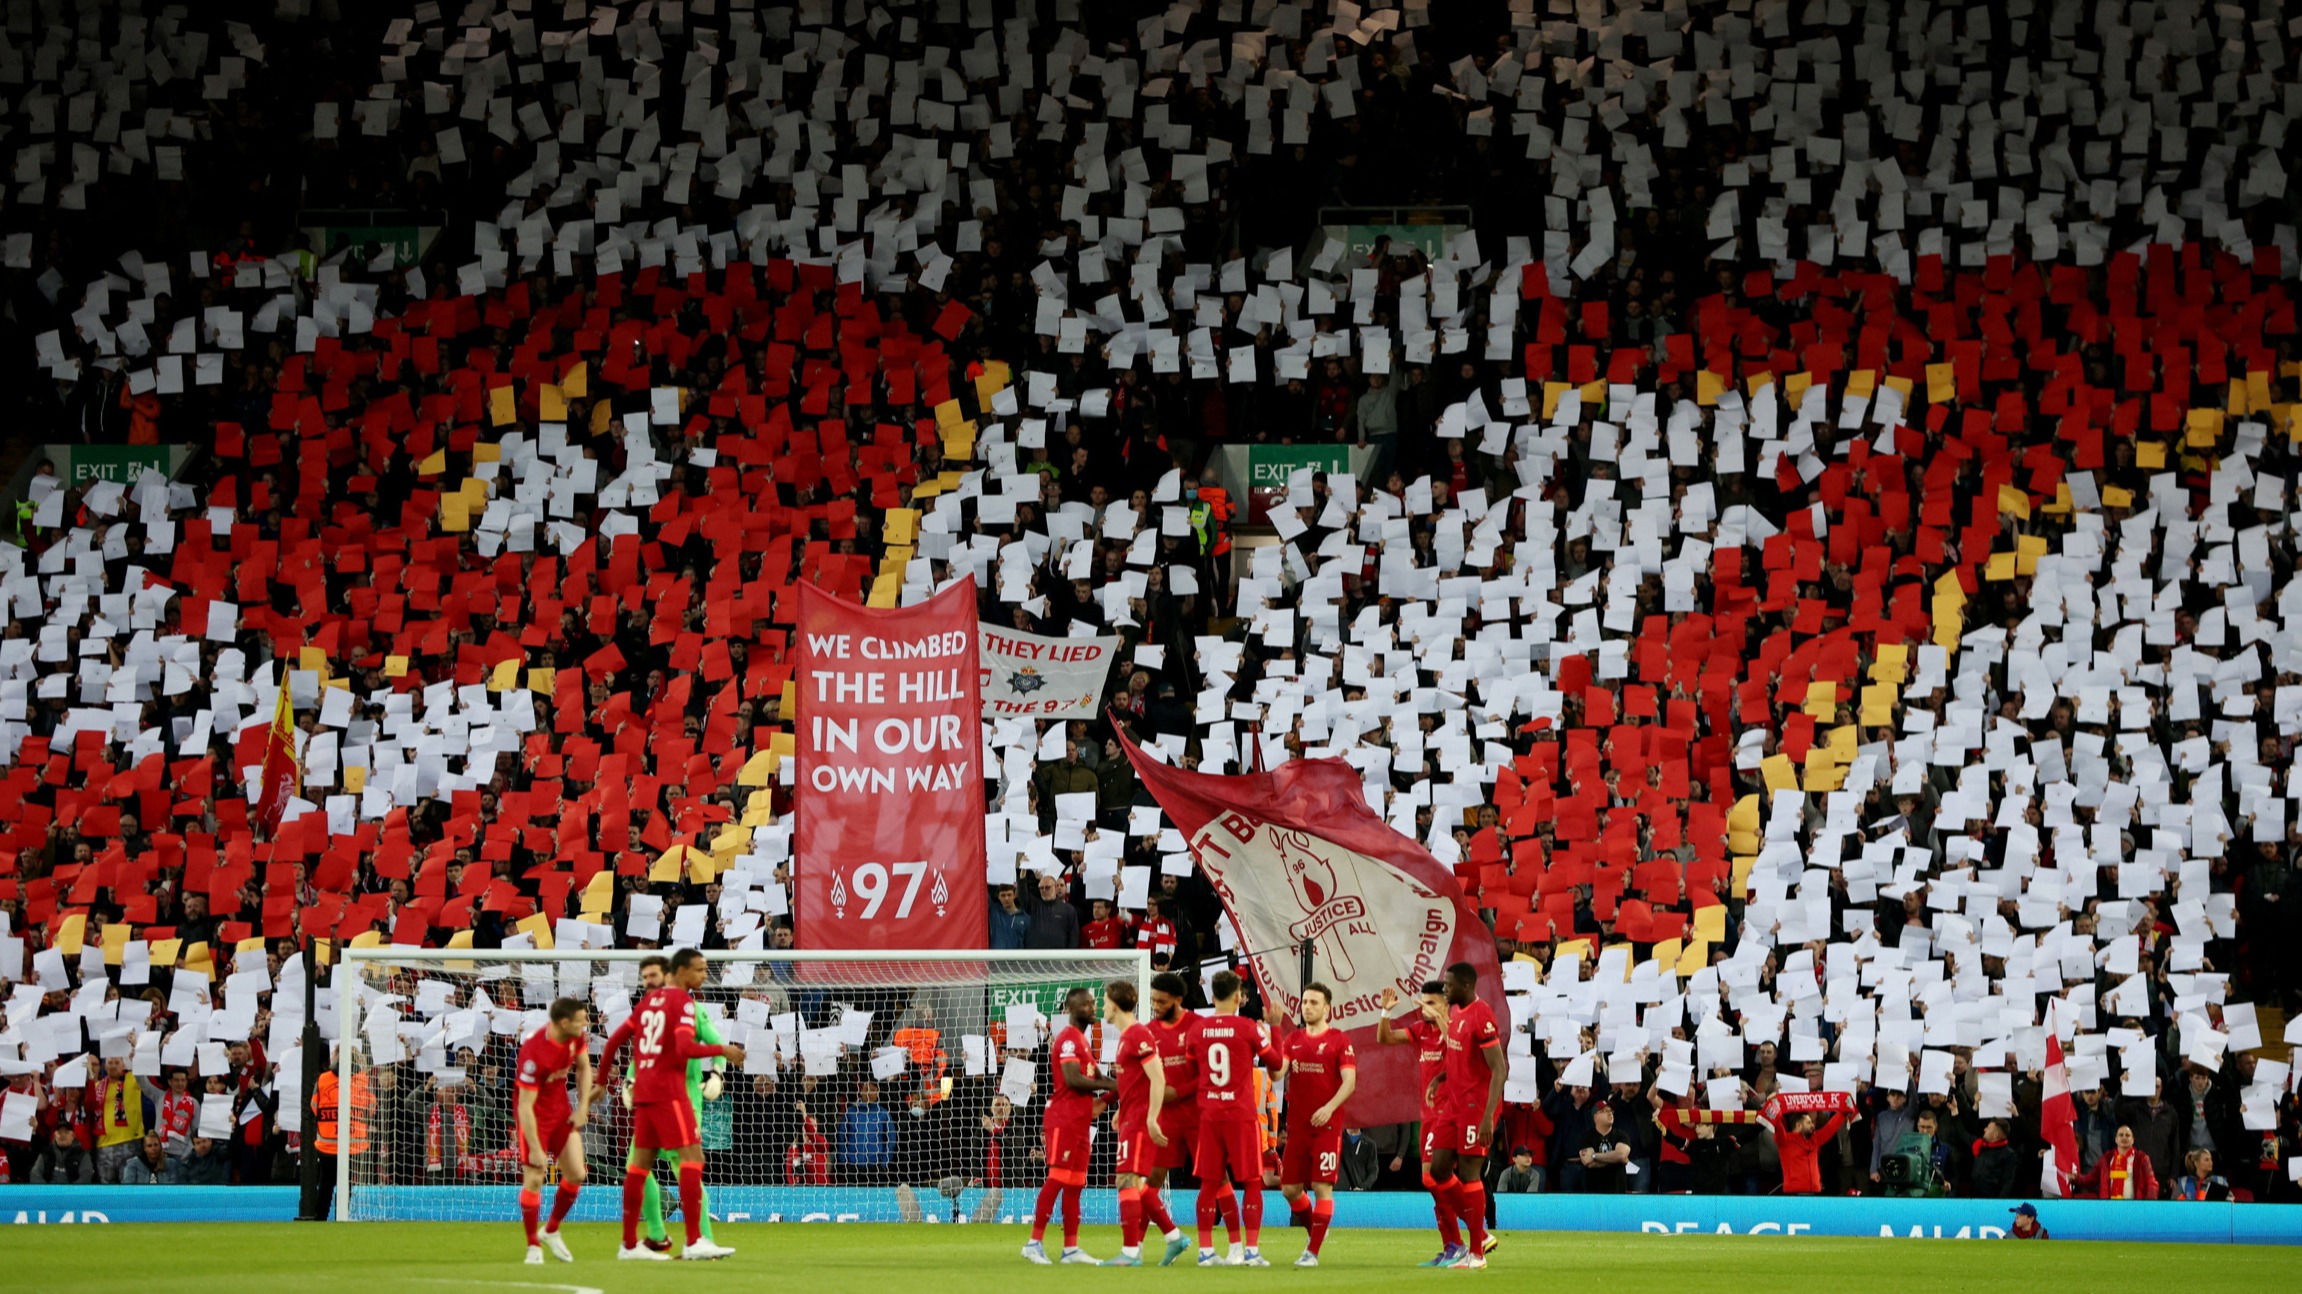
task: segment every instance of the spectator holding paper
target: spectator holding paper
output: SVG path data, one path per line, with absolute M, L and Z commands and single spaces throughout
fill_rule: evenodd
M 179 1007 L 137 1027 L 223 1109 L 82 1073 L 0 1111 L 13 1173 L 43 1162 L 119 1175 L 155 1128 L 173 1159 L 205 1139 L 253 1182 L 279 1143 L 262 1051 L 196 1066 L 225 1010 L 269 1044 L 245 943 L 316 937 L 488 948 L 659 943 L 686 921 L 717 945 L 790 929 L 789 813 L 790 601 L 804 582 L 894 607 L 972 574 L 985 623 L 1121 636 L 1130 668 L 1095 692 L 1170 763 L 1241 774 L 1274 753 L 1351 759 L 1379 812 L 1431 845 L 1514 948 L 1618 945 L 1514 996 L 1542 1073 L 1572 1072 L 1525 1143 L 1579 1186 L 1604 1089 L 1640 1187 L 1805 1174 L 1790 1131 L 1646 1119 L 1657 1059 L 1626 1082 L 1583 1027 L 1671 980 L 1620 1055 L 1682 1042 L 1685 1070 L 1848 1089 L 1877 1061 L 1868 1171 L 1924 1124 L 1931 1170 L 2001 1188 L 1989 1119 L 2027 1167 L 2038 1121 L 2012 1040 L 2035 1038 L 2042 999 L 2067 1007 L 2082 1172 L 2119 1159 L 2118 1116 L 2158 1183 L 2204 1148 L 2241 1187 L 2293 1197 L 2293 1082 L 2245 1063 L 2253 1001 L 2302 1016 L 2302 883 L 2294 879 L 2296 238 L 2284 128 L 2301 68 L 2286 5 L 2205 5 L 2172 48 L 2132 16 L 2016 23 L 2053 56 L 2013 77 L 2003 19 L 1914 36 L 1829 4 L 1753 26 L 1734 6 L 1639 5 L 1639 33 L 1562 60 L 1538 7 L 1429 5 L 1324 28 L 1292 6 L 1193 6 L 1118 40 L 973 5 L 838 28 L 836 7 L 661 6 L 595 19 L 545 4 L 468 32 L 438 5 L 327 50 L 295 19 L 186 11 L 160 57 L 109 71 L 110 41 L 57 41 L 9 112 L 24 138 L 111 128 L 39 122 L 91 76 L 120 91 L 152 147 L 110 145 L 100 176 L 20 175 L 0 249 L 15 285 L 19 425 L 71 443 L 171 440 L 194 452 L 180 474 L 32 473 L 9 588 L 8 849 L 53 891 L 4 908 L 57 1035 L 83 1031 L 150 982 Z M 1213 950 L 1218 905 L 1096 717 L 987 724 L 988 823 L 1019 864 L 984 933 L 994 948 L 1078 948 L 1083 908 L 1121 896 L 1094 933 L 1194 967 Z M 1381 105 L 1412 81 L 1433 198 L 1473 212 L 1367 257 L 1319 230 L 1320 175 L 1360 189 L 1323 102 Z M 300 200 L 349 208 L 429 203 L 436 245 L 313 250 L 291 226 Z M 237 783 L 283 692 L 308 776 L 272 827 Z M 606 124 L 667 59 L 694 72 L 665 164 Z M 1991 82 L 2000 124 L 1956 146 L 1903 84 L 1936 73 Z M 1553 193 L 1547 233 L 1496 223 L 1479 191 Z M 1171 863 L 1139 923 L 1091 822 L 1132 867 Z M 1812 1151 L 1821 1187 L 1866 1173 L 1859 1127 Z M 877 64 L 852 106 L 792 91 L 842 73 L 859 41 Z M 353 85 L 392 83 L 354 109 L 290 94 L 306 73 Z M 2138 178 L 2120 132 L 2179 109 Z M 1564 108 L 1619 83 L 1638 101 L 1562 130 Z M 414 1070 L 380 1065 L 379 1102 L 428 1103 Z M 452 70 L 510 59 L 523 75 L 496 86 Z M 377 1149 L 419 1176 L 422 1134 Z M 1780 73 L 1724 77 L 1722 47 Z M 2158 80 L 2110 68 L 2148 44 Z M 1731 1086 L 1685 1104 L 1745 1114 Z M 539 112 L 563 130 L 479 129 Z M 2128 1103 L 2097 1090 L 2122 1055 Z M 1281 440 L 1321 466 L 1273 470 Z M 1285 202 L 1240 200 L 1280 174 Z

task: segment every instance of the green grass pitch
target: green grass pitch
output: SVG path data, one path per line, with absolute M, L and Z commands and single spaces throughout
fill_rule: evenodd
M 718 1233 L 738 1254 L 717 1264 L 615 1262 L 616 1232 L 606 1224 L 570 1225 L 567 1236 L 579 1262 L 528 1268 L 516 1221 L 489 1223 L 15 1225 L 0 1230 L 0 1289 L 36 1294 L 124 1291 L 176 1294 L 346 1294 L 547 1291 L 608 1294 L 766 1288 L 882 1294 L 1020 1294 L 1115 1287 L 1230 1291 L 1284 1287 L 1372 1291 L 1484 1281 L 1528 1291 L 1576 1288 L 1626 1292 L 1794 1288 L 1806 1291 L 2056 1290 L 2291 1289 L 2302 1276 L 2302 1253 L 2293 1248 L 2156 1244 L 1509 1233 L 1486 1272 L 1418 1271 L 1411 1266 L 1436 1249 L 1430 1235 L 1393 1230 L 1333 1232 L 1319 1270 L 1295 1271 L 1304 1233 L 1281 1226 L 1266 1234 L 1272 1270 L 1106 1270 L 1029 1266 L 1016 1253 L 1028 1233 L 1018 1226 L 723 1224 Z M 1088 1228 L 1082 1246 L 1100 1258 L 1117 1251 L 1116 1228 Z

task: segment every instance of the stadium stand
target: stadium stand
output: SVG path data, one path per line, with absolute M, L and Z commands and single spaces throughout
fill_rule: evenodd
M 2302 1018 L 2302 821 L 2290 772 L 2302 718 L 2293 146 L 2302 22 L 2277 3 L 1272 3 L 472 3 L 109 5 L 12 0 L 0 64 L 14 154 L 0 225 L 7 305 L 0 356 L 23 502 L 0 560 L 0 929 L 6 1170 L 14 1180 L 288 1181 L 302 939 L 469 946 L 788 947 L 790 603 L 801 580 L 894 606 L 973 574 L 986 624 L 1122 636 L 1106 721 L 990 724 L 992 946 L 1150 946 L 1179 969 L 1227 957 L 1223 915 L 1111 739 L 1211 772 L 1338 754 L 1362 769 L 1374 808 L 1448 862 L 1494 924 L 1535 1078 L 1513 1084 L 1504 1133 L 1543 1190 L 1577 1190 L 1600 1102 L 1633 1152 L 1629 1189 L 1764 1193 L 1785 1185 L 1774 1129 L 1688 1119 L 1802 1090 L 1854 1091 L 1865 1118 L 1797 1151 L 1823 1192 L 2034 1194 L 2048 1027 L 2067 1041 L 2083 1169 L 2128 1125 L 2170 1194 L 2203 1148 L 2242 1198 L 2298 1200 L 2292 1018 Z M 514 1179 L 503 1087 L 483 1082 L 406 1125 L 402 1179 Z M 294 712 L 304 791 L 275 832 L 253 821 L 254 781 L 281 687 Z M 788 1140 L 791 1180 L 839 1172 L 852 1061 Z M 1414 1185 L 1412 1131 L 1353 1130 L 1354 1184 Z

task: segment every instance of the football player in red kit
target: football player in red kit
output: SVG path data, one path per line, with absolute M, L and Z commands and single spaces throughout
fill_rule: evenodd
M 1444 983 L 1433 979 L 1422 986 L 1416 1014 L 1403 1027 L 1395 1026 L 1389 1016 L 1400 1000 L 1396 989 L 1385 987 L 1379 1000 L 1383 1014 L 1377 1025 L 1377 1041 L 1385 1045 L 1413 1045 L 1417 1047 L 1419 1089 L 1422 1095 L 1419 1117 L 1423 1133 L 1424 1186 L 1433 1193 L 1434 1215 L 1443 1246 L 1437 1255 L 1420 1266 L 1453 1267 L 1466 1253 L 1452 1200 L 1442 1197 L 1429 1168 L 1435 1148 L 1434 1136 L 1452 1141 L 1445 1125 L 1451 1121 L 1451 1105 L 1444 1099 L 1446 1002 Z
M 1114 1122 L 1117 1142 L 1116 1181 L 1119 1194 L 1123 1246 L 1120 1254 L 1103 1262 L 1107 1266 L 1141 1266 L 1140 1248 L 1148 1226 L 1158 1225 L 1172 1252 L 1179 1252 L 1186 1240 L 1155 1195 L 1149 1201 L 1156 1212 L 1146 1211 L 1145 1186 L 1156 1160 L 1155 1150 L 1168 1142 L 1162 1123 L 1166 1096 L 1164 1066 L 1153 1029 L 1136 1021 L 1137 987 L 1130 981 L 1116 979 L 1106 986 L 1103 1018 L 1108 1028 L 1120 1034 L 1115 1063 L 1119 1103 Z
M 689 947 L 672 955 L 669 984 L 643 995 L 630 1014 L 608 1038 L 599 1067 L 612 1073 L 617 1054 L 628 1042 L 634 1049 L 632 1157 L 627 1161 L 623 1197 L 623 1244 L 618 1259 L 662 1260 L 666 1255 L 641 1247 L 637 1239 L 647 1180 L 660 1151 L 676 1151 L 686 1243 L 680 1257 L 691 1260 L 726 1258 L 735 1251 L 704 1240 L 701 1234 L 703 1157 L 697 1116 L 689 1097 L 686 1078 L 687 1062 L 698 1057 L 723 1056 L 739 1066 L 746 1057 L 740 1044 L 702 1044 L 695 1037 L 696 1004 L 691 994 L 707 977 L 703 953 Z
M 1445 1077 L 1440 1092 L 1452 1113 L 1446 1128 L 1452 1138 L 1433 1142 L 1427 1158 L 1437 1193 L 1450 1200 L 1468 1232 L 1467 1254 L 1454 1265 L 1465 1268 L 1484 1268 L 1486 1251 L 1484 1166 L 1505 1089 L 1507 1063 L 1502 1046 L 1500 1025 L 1490 1008 L 1477 997 L 1477 973 L 1468 962 L 1449 965 L 1444 978 L 1445 998 L 1450 1008 L 1445 1037 Z
M 1269 1266 L 1258 1251 L 1262 1208 L 1261 1130 L 1253 1071 L 1258 1065 L 1275 1073 L 1282 1063 L 1263 1023 L 1238 1015 L 1243 985 L 1239 974 L 1223 969 L 1210 979 L 1215 1013 L 1200 1019 L 1190 1047 L 1198 1072 L 1199 1133 L 1194 1155 L 1194 1171 L 1201 1181 L 1197 1204 L 1200 1266 Z M 1213 1225 L 1219 1215 L 1225 1223 L 1233 1253 L 1220 1258 L 1212 1246 Z
M 1090 1145 L 1090 1129 L 1104 1107 L 1104 1094 L 1116 1091 L 1116 1080 L 1100 1074 L 1085 1031 L 1095 1022 L 1095 996 L 1087 987 L 1075 987 L 1066 996 L 1067 1024 L 1051 1038 L 1050 1052 L 1054 1083 L 1044 1114 L 1044 1151 L 1047 1173 L 1034 1210 L 1032 1235 L 1021 1254 L 1035 1264 L 1063 1263 L 1091 1264 L 1096 1261 L 1078 1248 L 1078 1235 Z M 1060 1259 L 1049 1259 L 1043 1248 L 1044 1233 L 1059 1201 L 1063 1211 L 1064 1240 Z
M 1325 984 L 1313 982 L 1302 989 L 1301 1028 L 1290 1035 L 1283 1048 L 1287 1105 L 1287 1138 L 1280 1178 L 1283 1192 L 1295 1219 L 1310 1231 L 1307 1248 L 1295 1265 L 1314 1268 L 1333 1214 L 1333 1185 L 1338 1181 L 1343 1138 L 1339 1114 L 1357 1086 L 1356 1061 L 1352 1045 L 1341 1031 L 1328 1026 L 1332 994 Z
M 1162 1192 L 1170 1170 L 1190 1167 L 1198 1130 L 1197 1067 L 1190 1045 L 1201 1018 L 1184 1007 L 1187 987 L 1179 974 L 1169 971 L 1153 975 L 1149 999 L 1152 1017 L 1146 1023 L 1158 1049 L 1164 1073 L 1165 1093 L 1160 1119 L 1165 1142 L 1154 1142 L 1150 1168 L 1143 1194 L 1144 1219 L 1162 1227 L 1167 1245 L 1160 1266 L 1172 1265 L 1188 1248 L 1188 1238 L 1174 1224 Z
M 575 1261 L 560 1234 L 560 1227 L 575 1202 L 587 1175 L 581 1134 L 595 1093 L 588 1049 L 589 1014 L 583 1002 L 573 998 L 559 998 L 550 1005 L 547 1024 L 524 1041 L 515 1060 L 516 1120 L 523 1182 L 519 1198 L 527 1245 L 526 1263 L 540 1266 L 546 1250 L 563 1262 Z M 556 1159 L 561 1173 L 549 1222 L 539 1233 L 541 1191 L 549 1166 Z M 576 1076 L 578 1093 L 571 1106 L 566 1083 L 571 1072 Z

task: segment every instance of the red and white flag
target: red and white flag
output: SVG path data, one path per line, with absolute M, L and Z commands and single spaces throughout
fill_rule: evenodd
M 1391 1016 L 1406 1018 L 1423 983 L 1437 978 L 1453 962 L 1469 962 L 1478 972 L 1481 997 L 1507 1029 L 1510 1011 L 1501 985 L 1494 938 L 1451 872 L 1417 842 L 1393 829 L 1368 806 L 1361 772 L 1341 759 L 1290 760 L 1267 772 L 1234 777 L 1199 774 L 1155 762 L 1121 736 L 1121 744 L 1144 783 L 1180 831 L 1222 902 L 1272 1017 L 1297 1018 L 1302 986 L 1298 948 L 1306 938 L 1315 945 L 1314 975 L 1333 990 L 1331 1024 L 1351 1036 L 1359 1081 L 1343 1118 L 1354 1127 L 1409 1122 L 1420 1114 L 1415 1048 L 1380 1046 L 1375 1037 L 1381 991 L 1395 988 L 1401 999 Z
M 2055 1008 L 2050 1002 L 2046 1043 L 2047 1063 L 2044 1075 L 2041 1114 L 2041 1134 L 2050 1152 L 2042 1171 L 2041 1194 L 2059 1198 L 2066 1196 L 2068 1180 L 2079 1172 L 2079 1158 L 2075 1134 L 2075 1105 L 2070 1085 L 2068 1066 L 2059 1041 Z

